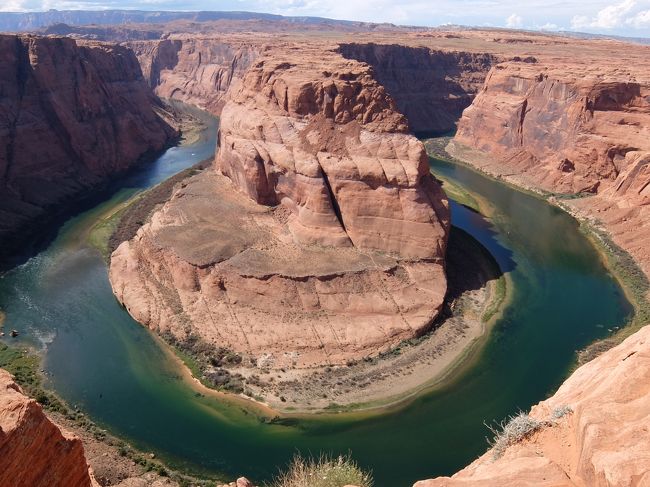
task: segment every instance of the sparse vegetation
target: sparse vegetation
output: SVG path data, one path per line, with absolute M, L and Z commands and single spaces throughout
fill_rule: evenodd
M 602 250 L 608 267 L 624 289 L 627 297 L 634 309 L 634 313 L 629 322 L 611 336 L 594 342 L 578 353 L 578 366 L 587 363 L 606 351 L 621 343 L 628 337 L 650 322 L 650 301 L 647 297 L 650 290 L 650 281 L 634 260 L 631 255 L 613 242 L 607 233 L 587 224 L 582 224 L 581 229 Z
M 552 420 L 558 420 L 574 412 L 573 411 L 573 410 L 570 406 L 566 405 L 561 405 L 563 406 L 556 407 L 553 411 L 551 415 Z
M 492 456 L 495 461 L 503 455 L 508 447 L 518 443 L 527 438 L 534 433 L 545 427 L 553 426 L 555 422 L 569 414 L 573 413 L 573 409 L 567 405 L 563 405 L 555 408 L 552 412 L 549 420 L 538 420 L 531 417 L 528 413 L 522 412 L 510 416 L 504 420 L 493 425 L 485 425 L 494 436 L 487 441 L 492 449 Z
M 536 420 L 523 412 L 519 412 L 518 414 L 509 416 L 508 418 L 498 423 L 494 426 L 485 424 L 493 434 L 493 438 L 488 441 L 492 449 L 493 460 L 500 458 L 508 447 L 517 443 L 528 437 L 541 428 L 550 424 L 549 422 Z
M 43 388 L 41 376 L 39 372 L 40 362 L 40 358 L 35 354 L 31 353 L 27 350 L 19 349 L 0 342 L 0 367 L 6 370 L 13 375 L 15 380 L 22 388 L 27 395 L 34 398 L 47 410 L 61 413 L 67 415 L 72 414 L 61 400 L 54 394 Z
M 280 474 L 271 484 L 267 484 L 267 487 L 343 487 L 347 485 L 352 485 L 360 487 L 371 487 L 373 483 L 371 475 L 363 471 L 349 456 L 340 456 L 333 458 L 322 456 L 316 459 L 307 459 L 296 455 L 286 472 Z
M 108 260 L 111 254 L 121 243 L 134 237 L 138 229 L 145 223 L 156 208 L 170 198 L 177 183 L 194 175 L 209 166 L 212 160 L 206 159 L 193 166 L 182 171 L 148 190 L 138 194 L 121 204 L 109 215 L 100 219 L 93 227 L 88 238 L 89 243 L 100 251 L 103 257 Z
M 82 412 L 68 405 L 53 392 L 44 388 L 39 370 L 41 366 L 41 358 L 35 353 L 0 343 L 0 368 L 5 369 L 14 376 L 14 380 L 20 385 L 26 395 L 35 399 L 52 418 L 60 424 L 85 431 L 97 440 L 116 449 L 119 456 L 124 457 L 141 466 L 144 471 L 154 471 L 162 477 L 169 477 L 180 484 L 203 486 L 209 481 L 170 470 L 158 460 L 149 459 L 148 455 L 133 448 L 123 441 L 116 438 L 106 431 L 98 426 Z
M 240 355 L 224 347 L 217 347 L 206 342 L 198 336 L 190 333 L 184 340 L 179 340 L 171 332 L 161 332 L 161 336 L 166 343 L 173 347 L 176 353 L 191 371 L 193 375 L 201 381 L 205 386 L 238 394 L 244 392 L 245 380 L 241 374 L 228 370 L 228 368 L 241 364 L 243 359 Z M 252 383 L 256 382 L 255 378 Z

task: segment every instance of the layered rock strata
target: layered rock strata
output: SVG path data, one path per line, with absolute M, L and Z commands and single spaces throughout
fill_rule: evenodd
M 499 57 L 491 54 L 456 51 L 445 51 L 423 47 L 394 44 L 378 44 L 372 43 L 345 43 L 340 46 L 340 51 L 345 57 L 367 63 L 373 67 L 375 76 L 395 101 L 400 111 L 407 116 L 411 131 L 418 132 L 444 133 L 455 129 L 464 109 L 470 105 L 476 93 L 480 91 L 491 66 L 499 62 Z
M 145 78 L 158 95 L 164 98 L 175 99 L 198 106 L 218 115 L 223 107 L 226 93 L 231 84 L 239 80 L 255 58 L 262 46 L 249 42 L 239 41 L 235 39 L 203 38 L 189 38 L 185 37 L 152 41 L 130 42 L 126 45 L 134 51 L 141 65 Z
M 542 425 L 539 429 L 517 443 L 508 447 L 500 458 L 494 459 L 494 453 L 490 451 L 452 477 L 417 482 L 414 487 L 487 487 L 532 486 L 565 487 L 615 487 L 648 485 L 650 481 L 650 435 L 648 431 L 650 416 L 650 327 L 647 326 L 618 346 L 578 369 L 551 398 L 535 406 L 529 415 Z
M 99 487 L 90 472 L 85 458 L 82 443 L 78 438 L 62 431 L 46 417 L 40 405 L 35 401 L 25 396 L 8 372 L 0 369 L 0 485 L 7 486 L 52 487 Z
M 522 186 L 561 195 L 579 195 L 584 198 L 564 201 L 566 205 L 583 216 L 604 224 L 617 243 L 630 252 L 643 267 L 646 273 L 650 275 L 650 252 L 646 243 L 650 237 L 650 171 L 647 166 L 650 158 L 650 85 L 648 81 L 601 68 L 600 72 L 586 74 L 580 64 L 544 65 L 511 62 L 498 65 L 490 72 L 483 89 L 461 118 L 452 151 L 477 166 Z M 480 153 L 468 153 L 465 148 L 477 149 Z
M 0 52 L 3 68 L 0 75 L 0 244 L 3 255 L 19 245 L 20 239 L 30 233 L 36 220 L 44 217 L 67 202 L 133 166 L 143 155 L 161 149 L 176 132 L 162 117 L 162 106 L 144 82 L 136 57 L 126 48 L 95 43 L 79 44 L 70 39 L 1 35 Z
M 446 288 L 443 261 L 449 224 L 448 204 L 438 184 L 430 176 L 423 144 L 407 133 L 407 123 L 366 65 L 346 60 L 332 51 L 310 55 L 290 46 L 283 52 L 268 54 L 251 65 L 238 88 L 232 88 L 222 113 L 215 171 L 191 178 L 131 241 L 123 243 L 112 255 L 110 276 L 115 294 L 137 320 L 161 332 L 169 331 L 180 340 L 193 332 L 216 346 L 223 346 L 254 358 L 259 365 L 274 367 L 338 364 L 375 354 L 429 329 L 442 304 Z

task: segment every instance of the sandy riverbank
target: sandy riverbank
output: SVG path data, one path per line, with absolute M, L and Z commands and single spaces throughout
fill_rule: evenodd
M 241 374 L 246 381 L 245 394 L 235 394 L 210 388 L 198 378 L 200 371 L 195 361 L 158 338 L 159 342 L 178 363 L 182 378 L 199 393 L 235 403 L 241 407 L 251 409 L 262 417 L 288 416 L 309 413 L 329 413 L 373 410 L 379 412 L 386 408 L 401 406 L 420 393 L 445 384 L 466 367 L 470 365 L 488 336 L 491 325 L 498 319 L 499 311 L 507 305 L 509 295 L 506 280 L 487 251 L 470 236 L 461 231 L 455 231 L 448 268 L 450 287 L 445 314 L 433 326 L 430 332 L 419 338 L 402 344 L 391 352 L 346 366 L 305 369 L 268 370 L 255 367 L 233 367 L 228 369 L 231 374 Z

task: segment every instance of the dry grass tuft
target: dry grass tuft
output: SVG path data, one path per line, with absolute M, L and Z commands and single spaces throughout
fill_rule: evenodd
M 343 487 L 349 485 L 361 487 L 372 487 L 373 483 L 371 475 L 363 470 L 348 456 L 340 456 L 333 458 L 322 456 L 317 459 L 310 458 L 306 459 L 298 455 L 293 460 L 288 470 L 277 477 L 268 487 Z

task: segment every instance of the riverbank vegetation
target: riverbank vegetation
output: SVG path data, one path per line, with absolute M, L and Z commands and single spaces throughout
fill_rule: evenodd
M 158 206 L 166 202 L 172 195 L 176 185 L 182 181 L 208 167 L 212 161 L 210 157 L 180 172 L 157 185 L 133 197 L 119 205 L 106 215 L 98 220 L 92 228 L 88 237 L 88 243 L 99 250 L 104 258 L 108 260 L 111 254 L 121 243 L 134 237 L 138 230 L 148 219 Z
M 90 449 L 101 454 L 90 460 L 96 475 L 109 483 L 101 485 L 111 485 L 125 475 L 139 476 L 150 473 L 173 480 L 178 486 L 202 486 L 207 487 L 217 485 L 214 481 L 195 477 L 172 470 L 153 455 L 140 451 L 119 438 L 115 437 L 96 424 L 76 407 L 68 404 L 45 386 L 41 369 L 42 358 L 35 352 L 25 348 L 10 346 L 0 341 L 0 368 L 7 370 L 26 395 L 36 400 L 55 423 L 73 432 L 82 439 L 86 452 Z
M 628 321 L 621 326 L 611 329 L 612 335 L 594 342 L 578 351 L 575 368 L 592 360 L 601 354 L 619 344 L 643 326 L 650 324 L 650 301 L 647 297 L 650 293 L 650 281 L 630 254 L 613 242 L 609 233 L 592 222 L 576 216 L 574 211 L 562 201 L 585 197 L 589 194 L 581 193 L 575 195 L 557 194 L 532 188 L 522 188 L 479 169 L 449 154 L 446 149 L 451 137 L 441 137 L 436 139 L 430 139 L 423 141 L 429 155 L 446 162 L 461 164 L 490 178 L 494 179 L 515 189 L 542 199 L 560 208 L 575 217 L 580 222 L 580 230 L 586 235 L 603 258 L 606 267 L 622 288 L 626 297 L 633 307 L 633 311 Z M 450 194 L 455 194 L 452 186 Z
M 607 232 L 583 222 L 581 225 L 581 229 L 600 251 L 604 258 L 606 265 L 623 289 L 633 308 L 633 313 L 628 322 L 610 336 L 592 343 L 578 353 L 578 366 L 588 362 L 608 350 L 623 342 L 627 338 L 644 326 L 650 324 L 650 301 L 648 297 L 650 290 L 650 281 L 629 253 L 614 243 Z

